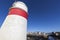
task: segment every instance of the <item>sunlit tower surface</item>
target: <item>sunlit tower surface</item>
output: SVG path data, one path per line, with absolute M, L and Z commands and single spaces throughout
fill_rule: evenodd
M 0 40 L 26 40 L 27 34 L 26 35 L 27 31 L 27 23 L 28 13 L 28 9 L 26 5 L 24 5 L 26 4 L 20 1 L 15 1 L 12 5 L 12 6 L 9 10 L 9 12 L 5 20 L 0 29 Z

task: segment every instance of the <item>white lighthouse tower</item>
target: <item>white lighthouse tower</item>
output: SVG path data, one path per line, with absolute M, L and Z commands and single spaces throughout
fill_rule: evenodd
M 28 40 L 26 39 L 27 35 L 26 36 L 27 33 L 27 23 L 28 13 L 28 9 L 26 5 L 24 5 L 26 4 L 20 1 L 17 1 L 16 3 L 15 1 L 10 9 L 8 14 L 5 20 L 0 29 L 0 40 Z

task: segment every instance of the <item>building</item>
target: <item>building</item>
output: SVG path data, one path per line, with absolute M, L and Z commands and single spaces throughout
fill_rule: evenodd
M 50 37 L 51 37 L 56 40 L 60 40 L 60 32 L 53 32 L 49 33 L 39 32 L 28 32 L 27 35 L 27 40 L 48 40 L 49 38 Z

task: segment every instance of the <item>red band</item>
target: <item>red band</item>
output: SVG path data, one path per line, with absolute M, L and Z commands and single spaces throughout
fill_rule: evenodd
M 27 19 L 28 17 L 27 11 L 26 13 L 24 10 L 17 8 L 11 8 L 8 15 L 17 15 L 22 16 Z

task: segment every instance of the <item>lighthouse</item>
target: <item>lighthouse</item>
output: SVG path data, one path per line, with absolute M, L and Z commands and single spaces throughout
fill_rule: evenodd
M 26 39 L 27 35 L 26 36 L 27 32 L 27 23 L 28 13 L 28 9 L 25 3 L 21 2 L 22 1 L 18 1 L 13 3 L 11 8 L 10 8 L 7 16 L 2 25 L 0 29 L 0 40 L 27 40 L 27 37 Z

